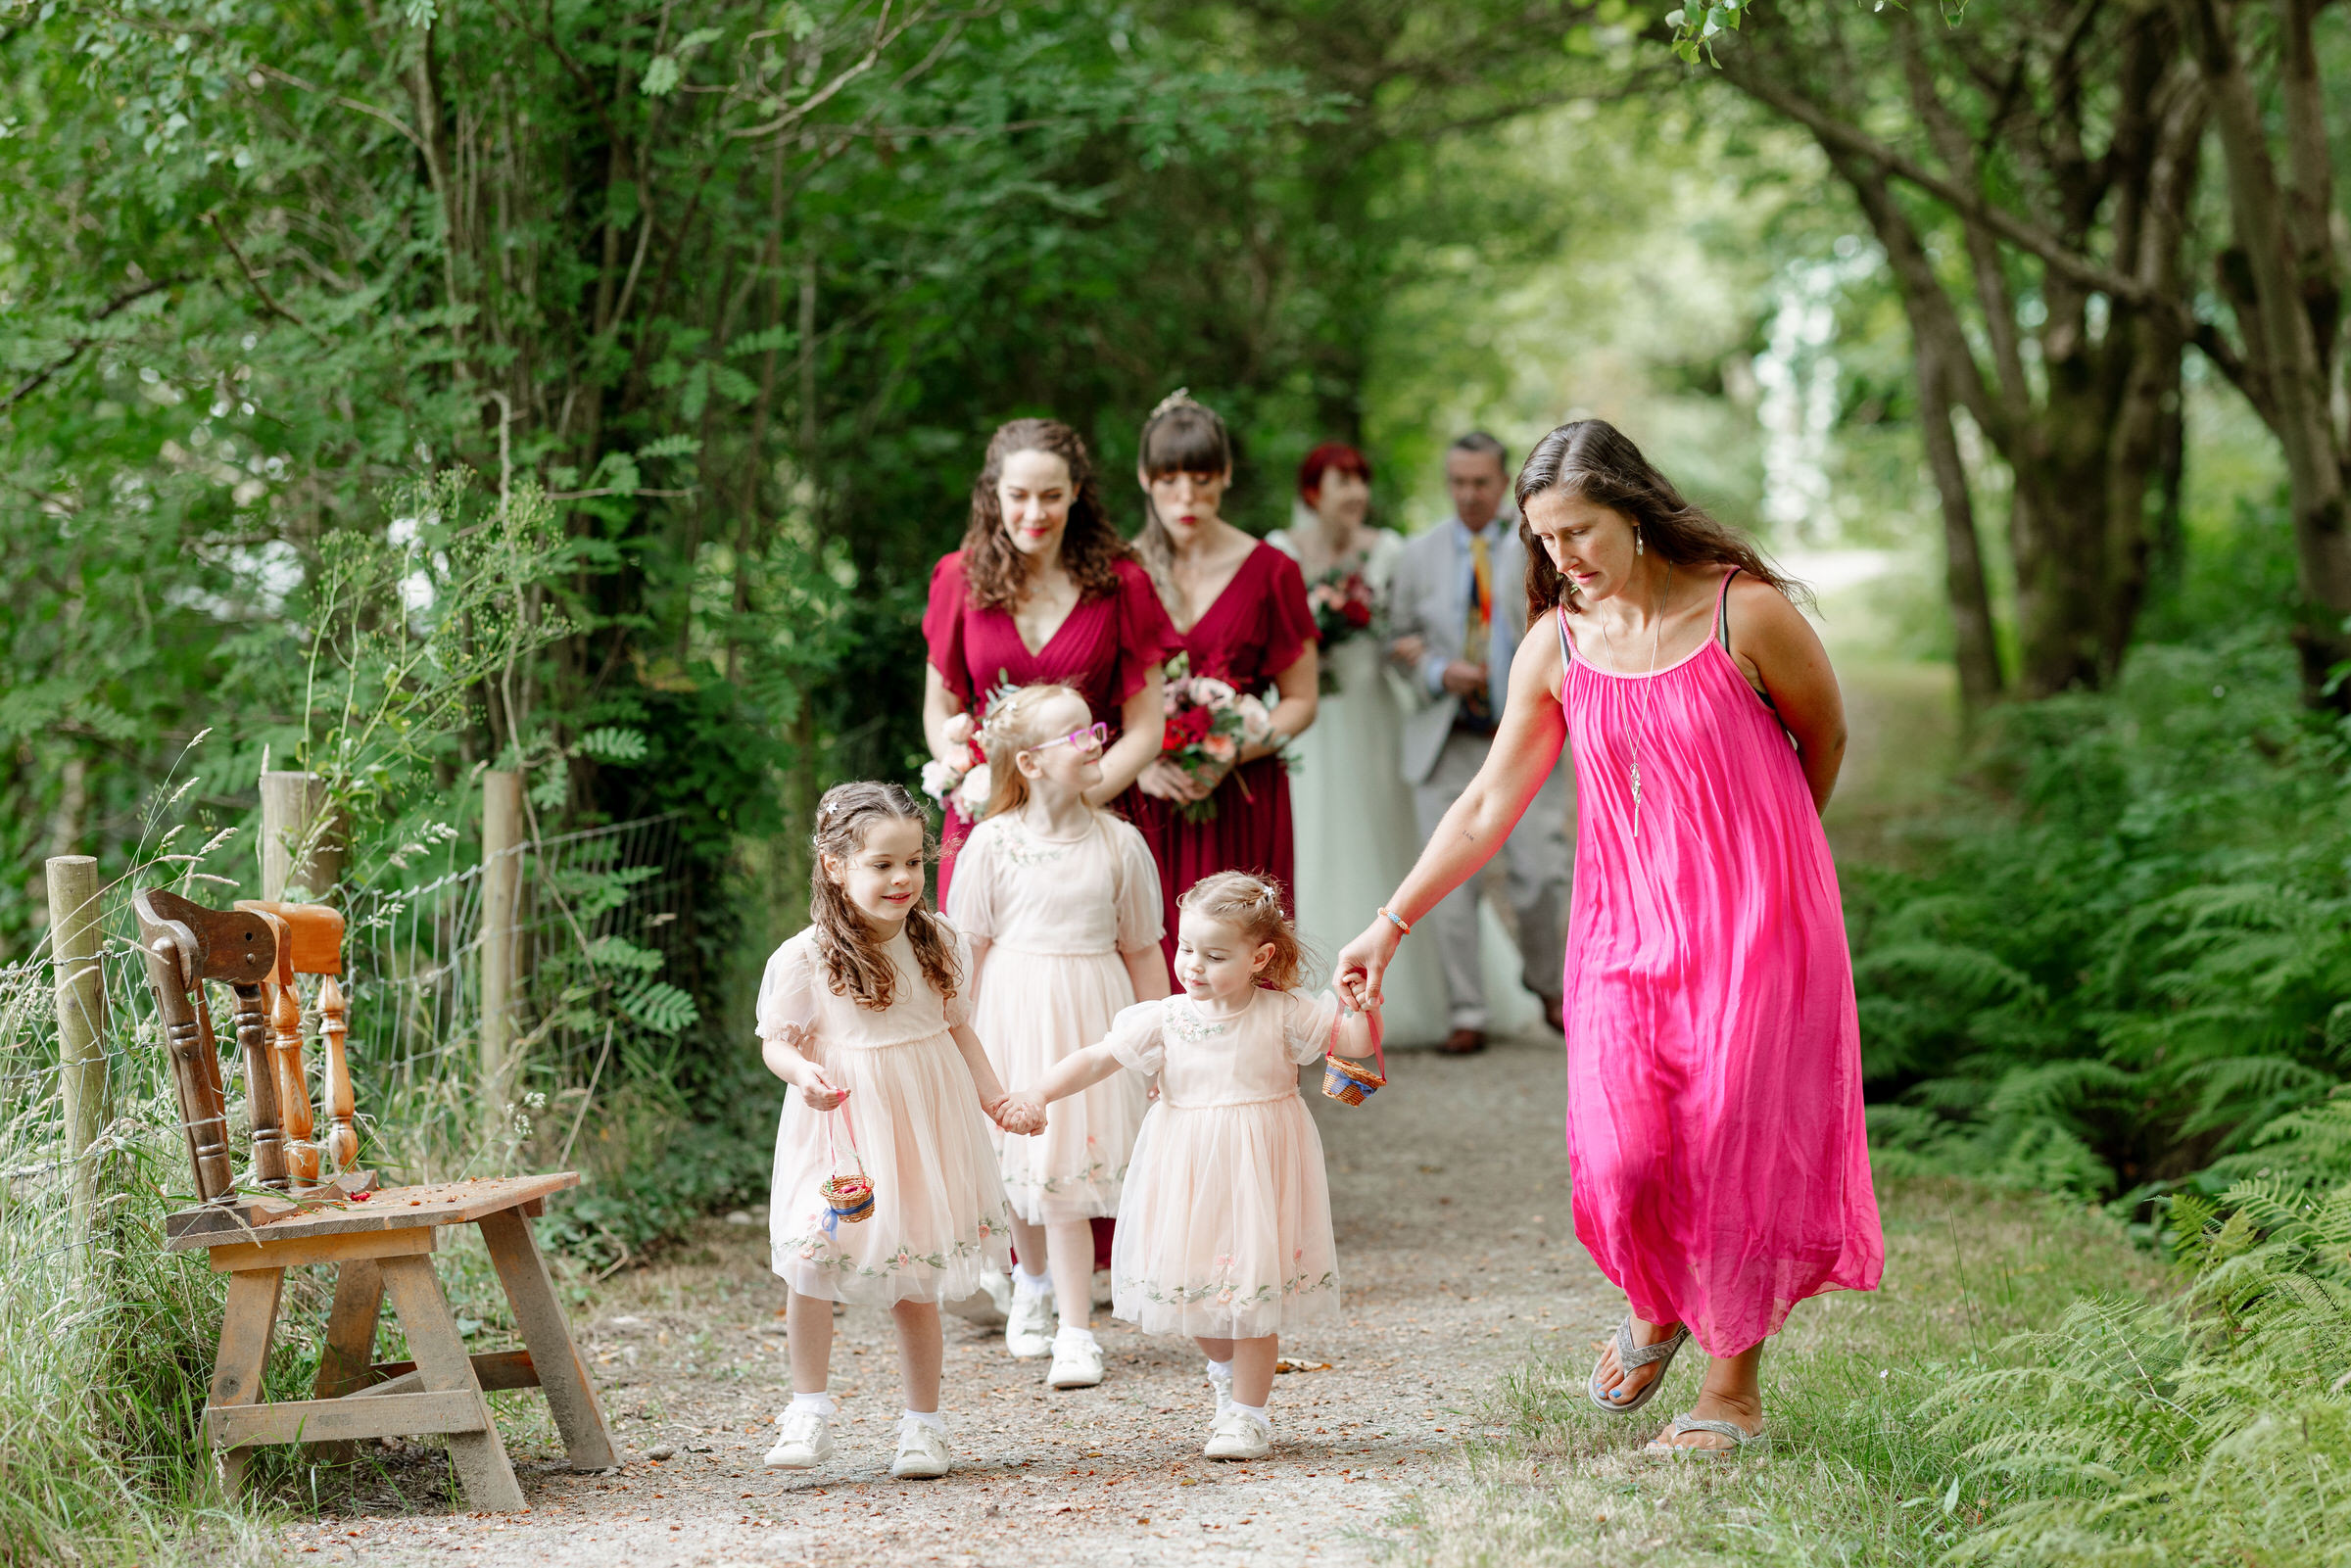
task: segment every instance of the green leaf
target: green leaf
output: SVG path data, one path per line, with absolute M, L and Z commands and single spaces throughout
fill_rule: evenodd
M 648 755 L 648 742 L 643 733 L 638 730 L 618 727 L 599 727 L 581 736 L 577 743 L 580 752 L 599 762 L 623 764 L 641 762 Z
M 672 55 L 656 55 L 646 69 L 640 87 L 646 96 L 657 98 L 667 95 L 675 89 L 681 78 L 681 70 L 678 62 Z
M 666 982 L 648 980 L 623 988 L 615 993 L 615 1003 L 622 1015 L 632 1022 L 660 1033 L 674 1035 L 682 1032 L 699 1020 L 698 1010 L 692 996 L 681 988 Z

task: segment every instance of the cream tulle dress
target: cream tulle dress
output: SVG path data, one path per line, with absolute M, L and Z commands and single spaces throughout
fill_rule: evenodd
M 990 943 L 979 978 L 972 1022 L 1007 1089 L 1031 1085 L 1065 1058 L 1101 1040 L 1121 1011 L 1136 1001 L 1131 977 L 1120 952 L 1155 947 L 1162 933 L 1163 904 L 1157 869 L 1139 832 L 1120 818 L 1094 811 L 1082 832 L 1062 839 L 1039 834 L 1010 813 L 981 822 L 961 847 L 950 894 L 950 917 L 966 937 Z M 1030 1223 L 1116 1215 L 1131 1150 L 1148 1102 L 1141 1075 L 1122 1071 L 1054 1106 L 1042 1135 L 1011 1137 L 995 1130 L 1001 1173 L 1014 1212 Z
M 1298 1068 L 1325 1054 L 1340 1014 L 1331 996 L 1259 989 L 1243 1011 L 1226 1019 L 1209 1016 L 1184 996 L 1136 1005 L 1120 1014 L 1106 1041 L 1120 1061 L 1141 1072 L 1160 1074 L 1161 1096 L 1144 1120 L 1131 1161 L 1113 1248 L 1114 1314 L 1155 1334 L 1255 1339 L 1337 1315 L 1340 1298 L 1324 1162 L 1319 1134 L 1298 1087 Z
M 834 1113 L 816 1114 L 797 1091 L 789 1093 L 779 1123 L 770 1212 L 773 1268 L 793 1290 L 809 1297 L 884 1306 L 903 1301 L 955 1301 L 978 1291 L 984 1271 L 1009 1267 L 1010 1214 L 975 1082 L 948 1030 L 970 1019 L 966 995 L 943 1001 L 928 981 L 903 930 L 885 948 L 897 972 L 891 1006 L 877 1012 L 832 992 L 810 928 L 783 943 L 767 964 L 756 1006 L 757 1032 L 763 1040 L 789 1039 L 849 1096 Z M 833 1221 L 819 1184 L 860 1164 L 875 1185 L 875 1212 L 861 1222 Z M 957 932 L 953 939 L 960 974 L 970 974 L 969 943 Z

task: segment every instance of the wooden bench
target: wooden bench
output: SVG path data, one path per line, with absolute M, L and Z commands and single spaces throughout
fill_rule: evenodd
M 530 1225 L 550 1195 L 578 1183 L 576 1172 L 384 1188 L 360 1169 L 340 986 L 342 917 L 324 906 L 247 904 L 219 912 L 159 888 L 134 898 L 150 984 L 164 1024 L 199 1203 L 167 1217 L 168 1251 L 209 1251 L 213 1269 L 230 1274 L 220 1340 L 202 1424 L 230 1494 L 241 1489 L 252 1449 L 266 1445 L 444 1434 L 471 1509 L 502 1513 L 526 1506 L 483 1391 L 540 1387 L 576 1470 L 603 1470 L 617 1463 L 595 1388 L 577 1352 Z M 478 1225 L 521 1332 L 524 1350 L 468 1354 L 431 1259 L 444 1226 Z M 311 1401 L 264 1402 L 261 1389 L 287 1268 L 330 1263 L 337 1271 L 325 1346 Z M 224 1094 L 206 983 L 230 988 L 251 1125 L 251 1186 L 240 1192 L 231 1173 Z M 314 1141 L 293 979 L 298 973 L 327 975 L 319 997 L 330 1126 L 323 1148 Z M 387 1294 L 414 1359 L 374 1364 L 374 1332 Z M 331 1155 L 337 1173 L 324 1177 L 322 1155 Z

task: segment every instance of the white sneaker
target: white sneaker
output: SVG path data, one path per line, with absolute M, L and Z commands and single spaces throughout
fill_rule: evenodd
M 770 1467 L 792 1469 L 813 1469 L 831 1455 L 833 1445 L 829 1417 L 813 1409 L 793 1407 L 775 1419 L 781 1435 L 765 1456 L 765 1464 Z
M 1093 1387 L 1103 1382 L 1105 1355 L 1099 1344 L 1087 1331 L 1065 1329 L 1055 1336 L 1053 1344 L 1053 1361 L 1046 1380 L 1055 1389 L 1072 1389 Z
M 999 1315 L 1009 1317 L 1013 1302 L 1014 1285 L 1008 1272 L 990 1267 L 981 1275 L 981 1288 Z
M 1206 1380 L 1212 1388 L 1215 1397 L 1216 1414 L 1220 1417 L 1223 1415 L 1232 1402 L 1232 1376 L 1228 1366 L 1221 1373 L 1212 1366 L 1207 1373 Z
M 1051 1295 L 1043 1293 L 1027 1293 L 1016 1290 L 1011 1307 L 1007 1314 L 1005 1341 L 1007 1352 L 1018 1358 L 1032 1358 L 1046 1355 L 1053 1351 L 1055 1313 Z
M 906 1418 L 901 1423 L 897 1447 L 891 1469 L 892 1476 L 903 1479 L 932 1479 L 945 1476 L 952 1465 L 944 1434 L 922 1422 Z
M 968 1321 L 989 1328 L 997 1327 L 1009 1314 L 1013 1288 L 1009 1276 L 1001 1271 L 991 1269 L 981 1275 L 978 1289 L 966 1297 L 944 1303 L 945 1309 Z
M 1271 1441 L 1270 1423 L 1244 1412 L 1225 1407 L 1215 1419 L 1204 1452 L 1207 1457 L 1225 1460 L 1262 1458 L 1269 1452 Z

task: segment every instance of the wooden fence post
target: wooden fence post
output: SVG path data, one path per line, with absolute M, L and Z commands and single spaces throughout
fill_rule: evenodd
M 55 996 L 60 1035 L 61 1081 L 67 1159 L 72 1163 L 70 1187 L 73 1238 L 83 1244 L 92 1237 L 97 1215 L 98 1164 L 87 1153 L 112 1119 L 105 1050 L 108 1033 L 106 997 L 100 962 L 103 940 L 97 862 L 88 856 L 57 856 L 45 861 Z
M 485 772 L 482 839 L 483 866 L 481 914 L 480 1005 L 481 1080 L 485 1115 L 492 1129 L 502 1125 L 513 1094 L 514 995 L 519 954 L 518 922 L 523 833 L 521 775 L 515 771 Z
M 317 775 L 300 772 L 270 772 L 261 775 L 262 832 L 261 898 L 272 901 L 283 900 L 289 887 L 301 890 L 306 901 L 322 901 L 340 879 L 345 851 L 342 834 L 333 824 L 321 831 L 318 824 L 330 805 L 326 782 Z

